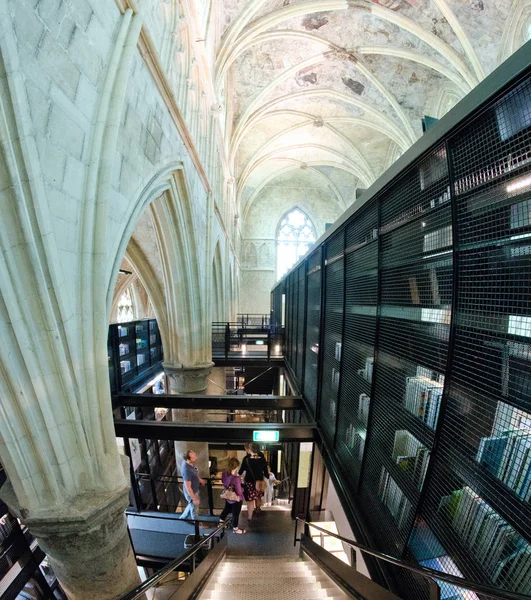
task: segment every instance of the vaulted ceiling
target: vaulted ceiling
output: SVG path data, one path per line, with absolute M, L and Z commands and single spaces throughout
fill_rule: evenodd
M 330 188 L 341 193 L 347 205 L 353 201 L 356 187 L 366 188 L 421 135 L 421 120 L 424 114 L 440 118 L 500 62 L 500 47 L 512 8 L 508 0 L 221 0 L 225 30 L 217 56 L 216 71 L 218 91 L 228 98 L 228 125 L 229 153 L 234 170 L 241 212 L 245 213 L 262 188 L 280 175 L 302 170 L 317 176 Z

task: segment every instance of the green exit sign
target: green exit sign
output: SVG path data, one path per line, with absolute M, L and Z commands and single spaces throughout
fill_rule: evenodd
M 279 430 L 262 430 L 260 431 L 253 431 L 253 442 L 279 442 Z

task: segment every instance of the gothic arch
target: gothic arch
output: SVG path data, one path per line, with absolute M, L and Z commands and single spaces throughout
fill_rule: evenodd
M 136 265 L 137 272 L 148 293 L 157 317 L 168 361 L 186 366 L 208 361 L 205 349 L 205 334 L 197 324 L 203 322 L 204 308 L 199 291 L 200 277 L 190 195 L 181 163 L 171 163 L 156 174 L 148 183 L 129 212 L 118 243 L 114 249 L 112 267 L 108 274 L 107 305 L 110 310 L 114 286 L 122 258 L 128 249 L 128 259 Z M 137 251 L 136 256 L 131 256 L 128 245 L 139 218 L 149 207 L 152 216 L 163 267 L 164 291 L 158 289 L 153 280 L 154 276 Z

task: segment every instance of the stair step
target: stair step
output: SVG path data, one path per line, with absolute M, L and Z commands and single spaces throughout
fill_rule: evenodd
M 329 599 L 333 597 L 328 594 L 327 590 L 313 589 L 309 589 L 297 590 L 299 589 L 288 590 L 276 587 L 258 591 L 253 589 L 251 585 L 237 591 L 233 590 L 219 591 L 221 590 L 205 590 L 200 600 L 270 600 L 275 597 L 275 594 L 279 593 L 278 597 L 284 600 L 318 600 Z
M 282 588 L 297 588 L 301 589 L 306 588 L 314 588 L 319 589 L 336 588 L 335 584 L 329 580 L 324 579 L 320 581 L 307 580 L 306 578 L 296 578 L 274 577 L 275 584 L 282 585 Z M 233 580 L 213 580 L 208 583 L 205 589 L 211 589 L 222 586 L 222 589 L 248 589 L 253 588 L 260 589 L 260 587 L 266 585 L 266 581 L 271 582 L 271 578 L 262 580 L 258 582 L 254 578 L 250 581 L 243 581 L 239 579 Z
M 290 580 L 301 581 L 306 581 L 319 582 L 324 578 L 318 573 L 312 573 L 302 572 L 300 573 L 286 573 L 279 577 L 278 573 L 274 573 L 275 580 L 279 580 L 286 581 Z M 234 577 L 228 573 L 222 575 L 218 575 L 215 580 L 223 584 L 234 581 Z M 265 584 L 271 581 L 271 576 L 264 575 L 263 577 L 253 577 L 252 584 Z
M 297 563 L 303 563 L 308 562 L 298 556 L 288 555 L 264 556 L 246 556 L 234 555 L 228 554 L 224 560 L 228 561 L 249 562 L 247 561 L 258 562 L 268 561 L 275 562 L 286 562 Z

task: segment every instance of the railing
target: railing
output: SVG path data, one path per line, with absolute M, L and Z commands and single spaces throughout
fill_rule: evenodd
M 270 326 L 270 314 L 237 314 L 237 321 L 239 325 L 240 325 L 242 329 L 247 329 L 245 328 L 268 330 Z
M 257 358 L 271 360 L 271 358 L 282 358 L 284 349 L 284 329 L 276 328 L 261 320 L 255 325 L 250 321 L 244 319 L 236 322 L 212 322 L 212 353 L 214 357 L 235 358 Z
M 288 493 L 288 501 L 292 501 L 289 494 L 290 490 L 290 482 L 291 480 L 289 476 L 280 481 L 275 487 L 274 490 L 274 500 L 280 499 L 279 498 L 279 493 L 287 491 Z
M 436 582 L 443 582 L 478 594 L 487 595 L 490 600 L 530 600 L 530 596 L 501 589 L 478 583 L 456 576 L 432 569 L 427 567 L 419 566 L 374 550 L 340 535 L 320 527 L 297 516 L 295 526 L 294 545 L 302 539 L 297 538 L 298 528 L 298 522 L 303 523 L 307 531 L 312 528 L 326 535 L 337 539 L 351 547 L 385 562 L 419 575 L 428 580 L 430 587 L 430 600 L 435 600 L 440 598 L 440 589 Z
M 135 473 L 135 481 L 139 500 L 141 505 L 136 507 L 140 512 L 143 510 L 151 510 L 163 512 L 175 512 L 184 496 L 183 495 L 180 488 L 183 483 L 182 477 L 178 476 L 168 476 L 162 475 L 156 476 L 145 473 Z M 208 478 L 205 485 L 207 492 L 207 498 L 209 514 L 214 516 L 214 491 L 213 484 L 217 483 L 222 484 L 221 479 L 212 478 Z M 141 486 L 142 482 L 146 486 Z
M 169 563 L 127 594 L 121 597 L 120 600 L 136 600 L 142 597 L 145 592 L 161 582 L 169 575 L 185 562 L 192 558 L 192 567 L 191 572 L 194 573 L 196 569 L 196 554 L 201 547 L 220 534 L 220 537 L 226 541 L 224 537 L 224 524 L 221 524 L 218 528 L 193 546 L 183 555 Z M 202 581 L 197 581 L 198 584 Z M 185 595 L 183 594 L 183 600 Z

